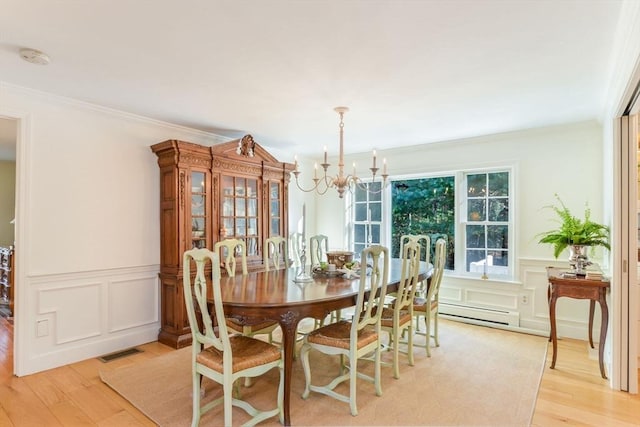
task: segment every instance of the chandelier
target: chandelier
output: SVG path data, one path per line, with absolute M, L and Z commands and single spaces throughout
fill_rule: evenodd
M 323 195 L 327 192 L 329 188 L 335 188 L 338 192 L 340 198 L 343 198 L 345 190 L 351 191 L 356 186 L 361 189 L 373 193 L 380 193 L 386 186 L 388 177 L 386 159 L 383 159 L 382 181 L 382 185 L 378 191 L 373 190 L 362 181 L 356 174 L 355 162 L 353 165 L 353 172 L 349 175 L 345 175 L 344 170 L 344 144 L 343 140 L 344 126 L 343 118 L 345 113 L 349 111 L 349 107 L 341 107 L 333 108 L 339 115 L 340 119 L 339 128 L 339 151 L 338 174 L 332 177 L 327 174 L 328 169 L 330 165 L 327 160 L 327 146 L 324 147 L 324 162 L 319 165 L 323 167 L 323 176 L 318 178 L 318 167 L 317 162 L 314 166 L 314 176 L 313 180 L 314 184 L 311 188 L 305 189 L 300 185 L 299 180 L 300 173 L 296 156 L 295 163 L 294 174 L 297 187 L 304 192 L 311 192 L 316 191 L 318 195 Z M 371 182 L 375 182 L 377 173 L 379 169 L 376 163 L 376 152 L 374 149 L 373 154 L 373 163 L 371 169 Z

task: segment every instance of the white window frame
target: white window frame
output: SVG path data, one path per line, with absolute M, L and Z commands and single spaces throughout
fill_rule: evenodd
M 501 281 L 512 281 L 517 273 L 515 264 L 516 256 L 516 232 L 515 215 L 517 190 L 515 184 L 516 169 L 514 165 L 494 165 L 480 168 L 460 168 L 445 170 L 441 170 L 437 172 L 396 176 L 390 177 L 390 184 L 383 190 L 381 199 L 382 207 L 382 214 L 380 228 L 380 244 L 389 246 L 391 240 L 391 223 L 388 219 L 391 215 L 391 187 L 393 181 L 403 180 L 432 178 L 446 176 L 454 176 L 456 190 L 454 199 L 456 208 L 455 217 L 455 252 L 454 256 L 455 270 L 445 270 L 446 275 L 472 278 L 476 279 L 481 278 L 483 273 L 471 272 L 466 272 L 466 218 L 467 206 L 466 175 L 505 172 L 509 173 L 509 216 L 507 224 L 508 230 L 508 264 L 506 274 L 496 274 L 489 271 L 487 273 L 490 279 Z M 354 236 L 355 196 L 348 192 L 347 203 L 347 230 L 346 247 L 354 248 Z

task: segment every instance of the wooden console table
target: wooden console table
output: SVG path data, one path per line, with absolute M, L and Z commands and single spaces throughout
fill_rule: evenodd
M 603 355 L 608 323 L 608 309 L 606 301 L 606 294 L 607 290 L 610 286 L 610 282 L 606 279 L 598 280 L 594 280 L 578 277 L 564 277 L 563 275 L 567 270 L 551 267 L 547 267 L 547 272 L 549 284 L 548 293 L 551 332 L 550 333 L 550 339 L 553 345 L 553 357 L 550 369 L 554 369 L 557 357 L 557 340 L 556 317 L 555 313 L 556 302 L 559 297 L 567 297 L 579 299 L 590 299 L 589 322 L 589 342 L 592 348 L 594 347 L 592 335 L 593 319 L 596 300 L 600 305 L 602 314 L 599 347 L 599 363 L 601 375 L 605 379 L 607 378 L 604 367 Z

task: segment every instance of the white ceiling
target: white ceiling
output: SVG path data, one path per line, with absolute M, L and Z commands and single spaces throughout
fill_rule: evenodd
M 344 104 L 352 109 L 345 116 L 346 153 L 439 141 L 600 118 L 610 78 L 614 38 L 622 0 L 349 0 L 266 0 L 260 1 L 176 0 L 0 0 L 0 80 L 222 135 L 238 137 L 250 132 L 261 145 L 320 156 L 323 144 L 337 152 L 338 118 L 332 108 Z M 29 64 L 17 54 L 22 46 L 42 50 L 52 58 L 48 66 Z

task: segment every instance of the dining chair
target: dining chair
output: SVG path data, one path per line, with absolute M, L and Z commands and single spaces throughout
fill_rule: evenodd
M 248 273 L 246 252 L 247 253 L 245 241 L 240 239 L 225 239 L 215 243 L 214 247 L 214 251 L 220 255 L 220 259 L 224 260 L 223 264 L 228 275 L 231 277 L 235 276 L 236 270 L 236 263 L 237 265 L 236 257 L 240 256 L 242 270 L 242 274 L 245 275 Z
M 284 419 L 283 407 L 284 383 L 283 357 L 278 347 L 260 340 L 240 335 L 230 335 L 226 327 L 220 287 L 220 263 L 218 254 L 207 249 L 192 249 L 183 254 L 183 281 L 184 297 L 192 338 L 192 426 L 197 426 L 202 415 L 214 407 L 223 404 L 224 425 L 231 426 L 233 406 L 240 407 L 252 417 L 245 425 L 254 425 L 278 414 L 281 424 Z M 269 410 L 259 410 L 238 396 L 234 397 L 234 384 L 241 378 L 260 376 L 275 368 L 279 369 L 279 383 L 276 397 L 277 407 Z M 204 392 L 201 386 L 203 376 L 221 384 L 223 389 L 223 396 L 202 406 L 201 402 Z M 213 325 L 207 302 L 207 281 L 205 275 L 205 266 L 208 262 L 211 266 L 211 285 L 213 293 L 214 314 L 217 321 L 217 332 Z M 195 274 L 191 271 L 194 264 L 196 269 Z
M 289 262 L 287 244 L 287 239 L 280 236 L 273 236 L 266 239 L 263 246 L 263 260 L 266 271 L 269 271 L 272 264 L 274 269 L 281 269 L 281 257 L 284 268 L 288 268 Z
M 328 244 L 328 237 L 325 235 L 316 235 L 310 237 L 309 246 L 310 246 L 311 262 L 311 266 L 314 267 L 327 260 Z
M 402 235 L 400 239 L 400 254 L 404 253 L 403 252 L 403 247 L 405 243 L 412 241 L 417 241 L 421 248 L 421 260 L 428 264 L 430 263 L 431 249 L 431 241 L 430 236 L 423 234 L 408 234 L 406 235 Z M 420 286 L 419 291 L 423 293 L 426 288 L 426 280 L 420 282 Z
M 399 350 L 400 338 L 406 332 L 408 337 L 407 342 L 408 346 L 407 351 L 409 365 L 414 366 L 413 343 L 413 303 L 418 286 L 421 248 L 417 240 L 405 242 L 401 255 L 401 277 L 395 298 L 390 307 L 382 305 L 381 329 L 387 332 L 389 337 L 388 344 L 382 346 L 386 349 L 393 351 L 393 377 L 399 379 Z
M 440 237 L 435 244 L 435 248 L 433 264 L 433 271 L 427 293 L 425 297 L 419 297 L 414 299 L 413 312 L 417 325 L 421 317 L 424 318 L 426 332 L 424 334 L 416 330 L 416 334 L 425 335 L 425 348 L 428 356 L 431 357 L 430 346 L 430 339 L 433 338 L 436 347 L 439 347 L 438 332 L 438 318 L 439 290 L 441 283 L 446 262 L 446 241 Z M 431 319 L 433 316 L 433 334 L 431 331 Z M 421 347 L 420 345 L 415 345 Z
M 377 303 L 384 300 L 388 281 L 389 253 L 387 248 L 379 245 L 374 245 L 362 250 L 360 278 L 354 315 L 351 321 L 341 320 L 314 330 L 305 336 L 300 355 L 305 378 L 305 387 L 302 396 L 306 400 L 312 391 L 324 394 L 349 404 L 352 416 L 357 415 L 356 389 L 358 378 L 374 383 L 376 395 L 381 397 L 382 391 L 380 376 L 381 348 L 381 310 L 376 310 Z M 329 355 L 340 355 L 338 376 L 324 386 L 312 385 L 309 354 L 312 349 Z M 374 377 L 357 371 L 358 360 L 373 352 L 374 354 Z M 349 380 L 349 396 L 334 391 L 337 385 Z M 367 263 L 371 266 L 371 274 L 367 277 Z M 349 359 L 349 364 L 345 365 L 345 357 Z
M 248 274 L 246 250 L 246 246 L 244 241 L 239 239 L 226 239 L 215 243 L 214 248 L 214 252 L 225 259 L 224 266 L 229 277 L 234 277 L 236 272 L 236 256 L 240 257 L 243 276 Z M 246 325 L 234 318 L 227 318 L 226 323 L 227 327 L 245 336 L 252 337 L 259 334 L 268 334 L 269 343 L 273 343 L 273 331 L 278 327 L 278 323 L 274 321 L 266 321 L 253 325 Z

